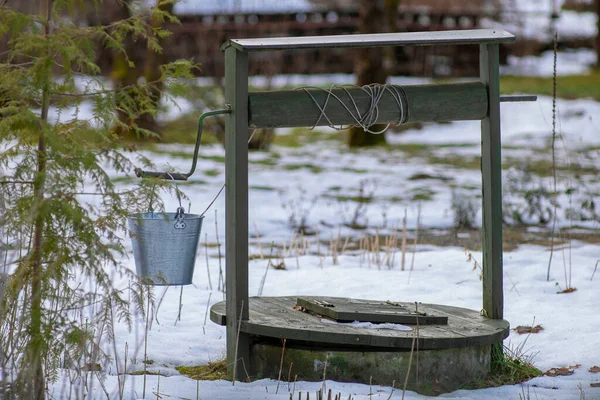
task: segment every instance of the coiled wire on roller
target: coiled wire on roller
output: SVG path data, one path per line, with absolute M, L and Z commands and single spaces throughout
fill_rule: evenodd
M 398 119 L 395 125 L 399 125 L 405 122 L 407 119 L 404 112 L 404 104 L 406 104 L 406 96 L 402 87 L 397 85 L 387 84 L 370 84 L 362 87 L 353 85 L 337 85 L 333 84 L 329 89 L 314 87 L 307 87 L 297 88 L 308 94 L 320 111 L 320 116 L 310 129 L 314 129 L 324 118 L 327 122 L 329 127 L 336 130 L 345 130 L 354 127 L 360 127 L 367 132 L 374 134 L 380 134 L 386 131 L 392 123 L 388 123 L 382 130 L 374 131 L 369 128 L 376 124 L 379 114 L 379 104 L 384 94 L 388 92 L 395 101 L 398 107 Z M 327 115 L 325 110 L 330 101 L 338 101 L 356 123 L 346 126 L 340 125 L 336 127 Z M 358 88 L 368 95 L 370 99 L 369 108 L 362 114 L 355 100 L 349 92 L 348 88 Z M 320 104 L 310 91 L 311 89 L 325 91 L 327 94 L 323 105 Z M 350 106 L 334 92 L 335 88 L 343 90 L 350 100 Z

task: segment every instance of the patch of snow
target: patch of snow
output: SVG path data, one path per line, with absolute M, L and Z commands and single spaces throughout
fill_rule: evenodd
M 390 323 L 376 323 L 360 321 L 355 321 L 347 323 L 342 323 L 338 322 L 328 319 L 322 318 L 324 319 L 319 320 L 324 323 L 331 324 L 341 324 L 346 326 L 350 326 L 363 329 L 378 330 L 386 330 L 409 331 L 414 330 L 409 326 L 400 324 Z
M 547 51 L 538 56 L 530 56 L 522 57 L 508 56 L 508 65 L 500 66 L 500 71 L 502 75 L 536 76 L 549 77 L 553 76 L 553 58 L 554 56 L 552 51 Z M 595 51 L 591 49 L 578 49 L 558 52 L 557 57 L 557 75 L 567 75 L 586 74 L 596 62 L 597 57 Z

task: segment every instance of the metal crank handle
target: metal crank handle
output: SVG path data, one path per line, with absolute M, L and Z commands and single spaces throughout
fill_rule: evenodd
M 211 111 L 204 113 L 199 117 L 198 124 L 198 131 L 194 151 L 193 159 L 191 168 L 188 173 L 172 172 L 167 172 L 145 171 L 140 168 L 136 168 L 135 171 L 136 176 L 140 178 L 147 177 L 153 177 L 168 180 L 176 180 L 185 181 L 195 172 L 201 139 L 203 123 L 204 118 L 211 116 L 226 114 L 230 114 L 232 110 L 228 108 L 219 110 Z

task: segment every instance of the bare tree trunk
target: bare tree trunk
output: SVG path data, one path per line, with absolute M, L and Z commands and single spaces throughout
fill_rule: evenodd
M 360 0 L 358 31 L 362 34 L 366 34 L 392 32 L 396 30 L 396 19 L 399 0 Z M 355 64 L 355 72 L 357 76 L 357 85 L 362 86 L 372 83 L 385 84 L 393 62 L 393 50 L 385 49 L 379 47 L 358 49 Z M 385 134 L 376 135 L 366 132 L 360 127 L 355 127 L 350 129 L 348 137 L 348 145 L 352 147 L 371 146 L 386 143 Z M 382 126 L 373 126 L 371 130 L 380 131 Z
M 144 75 L 146 82 L 152 82 L 151 91 L 151 101 L 153 102 L 155 109 L 158 109 L 162 90 L 164 86 L 163 82 L 159 80 L 161 76 L 160 66 L 166 61 L 163 53 L 158 53 L 150 48 L 147 49 L 144 61 Z M 137 123 L 139 127 L 156 133 L 160 133 L 160 128 L 157 123 L 155 116 L 149 113 L 143 113 L 138 118 Z M 159 9 L 172 14 L 174 5 L 173 3 L 159 4 Z M 151 26 L 154 28 L 159 28 L 162 24 L 154 17 L 151 22 Z
M 46 124 L 48 119 L 49 103 L 50 96 L 48 83 L 43 88 L 42 98 L 41 119 L 39 126 L 39 132 L 37 154 L 37 168 L 34 180 L 34 194 L 33 209 L 36 214 L 34 224 L 34 231 L 31 257 L 29 261 L 30 265 L 29 277 L 31 284 L 31 320 L 29 328 L 29 342 L 26 352 L 26 368 L 30 367 L 31 375 L 22 377 L 25 381 L 24 392 L 30 394 L 32 399 L 39 400 L 44 400 L 46 387 L 43 366 L 45 346 L 42 330 L 42 249 L 43 240 L 44 218 L 42 209 L 44 200 L 46 165 L 47 159 L 45 137 Z M 42 26 L 43 33 L 47 35 L 50 31 L 50 20 L 53 0 L 40 0 L 40 14 L 46 18 Z
M 120 52 L 114 57 L 111 75 L 114 88 L 121 88 L 135 85 L 141 75 L 141 71 L 137 70 L 139 61 L 135 51 L 136 47 L 133 38 L 129 35 L 124 40 L 124 53 Z M 135 120 L 126 109 L 127 102 L 124 97 L 133 94 L 122 92 L 117 95 L 116 106 L 117 117 L 124 126 L 119 126 L 116 130 L 119 135 L 124 136 L 132 136 L 132 129 Z M 116 1 L 109 5 L 114 8 L 110 14 L 110 21 L 105 21 L 106 23 L 127 19 L 131 17 L 130 8 L 130 0 Z M 129 61 L 133 61 L 134 67 L 129 66 Z M 123 95 L 123 99 L 118 97 Z

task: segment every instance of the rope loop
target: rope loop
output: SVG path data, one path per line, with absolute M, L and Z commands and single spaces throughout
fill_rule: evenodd
M 369 128 L 376 124 L 379 117 L 379 104 L 386 92 L 390 94 L 395 101 L 398 107 L 398 118 L 394 125 L 399 125 L 405 122 L 407 119 L 404 112 L 404 104 L 406 104 L 406 96 L 402 87 L 398 85 L 386 84 L 378 84 L 374 83 L 362 87 L 353 85 L 338 85 L 334 84 L 328 89 L 317 87 L 304 87 L 298 88 L 309 95 L 320 112 L 319 116 L 313 126 L 308 129 L 313 129 L 320 124 L 323 119 L 327 121 L 327 125 L 331 128 L 339 131 L 349 129 L 353 127 L 360 127 L 367 132 L 374 134 L 380 134 L 385 132 L 391 124 L 389 122 L 382 130 L 374 131 Z M 354 121 L 353 124 L 346 126 L 341 125 L 337 126 L 333 123 L 325 111 L 330 101 L 337 101 L 348 113 Z M 370 98 L 369 106 L 363 114 L 348 89 L 352 89 L 358 88 Z M 317 100 L 311 92 L 311 89 L 323 91 L 327 94 L 322 106 Z M 349 104 L 333 91 L 337 89 L 341 89 L 349 99 Z

